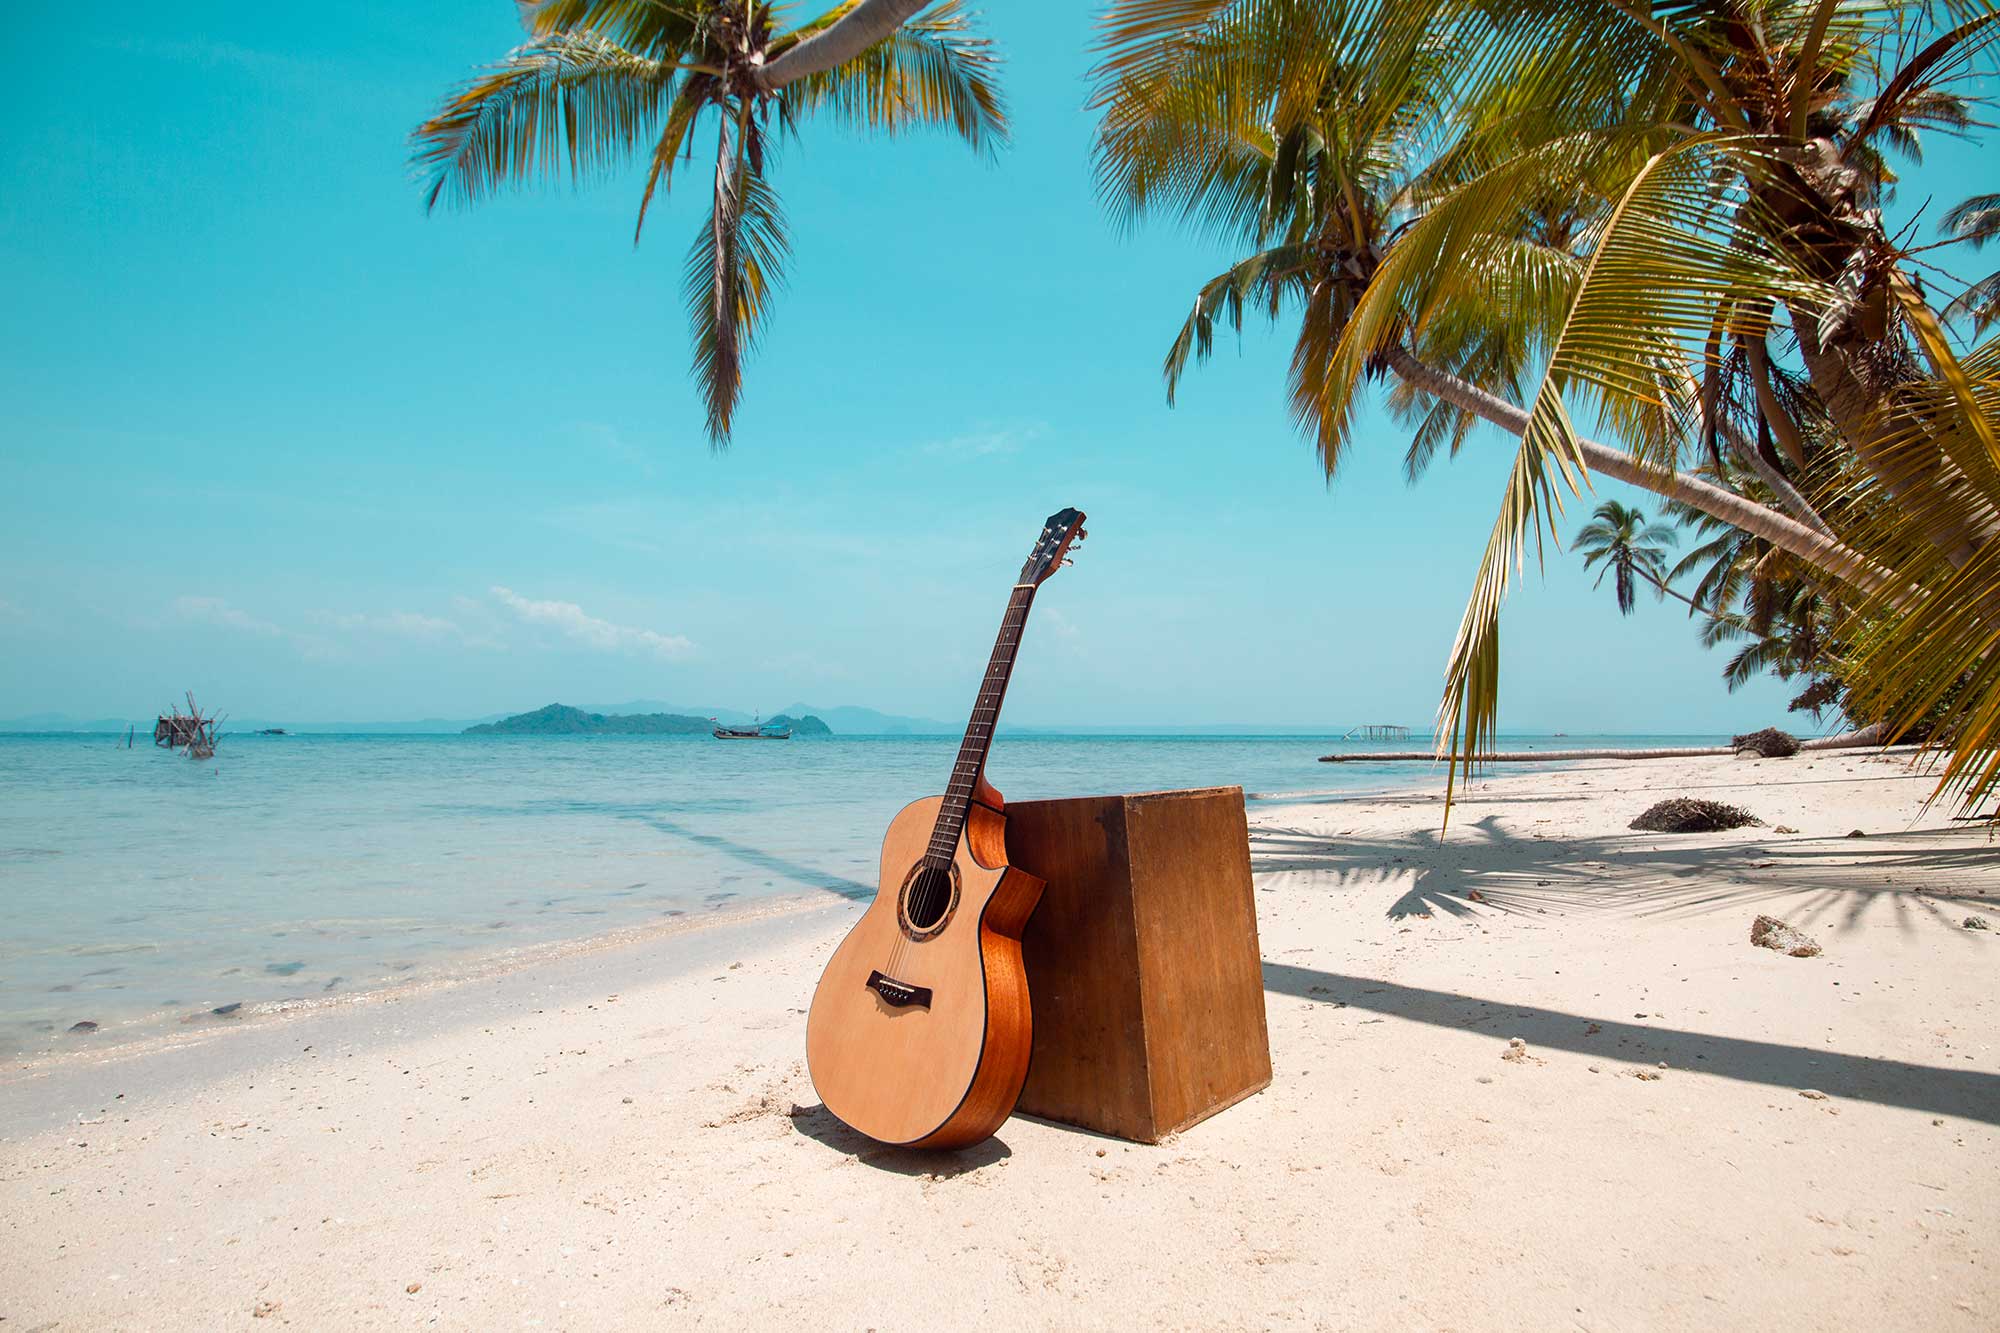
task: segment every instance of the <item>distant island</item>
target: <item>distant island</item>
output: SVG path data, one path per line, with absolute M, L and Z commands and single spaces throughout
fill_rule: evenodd
M 815 715 L 794 716 L 782 713 L 765 721 L 763 726 L 775 728 L 789 727 L 795 737 L 821 737 L 833 735 L 833 731 L 827 723 Z
M 462 735 L 576 735 L 601 734 L 652 735 L 709 735 L 714 725 L 709 718 L 670 713 L 630 714 L 601 714 L 562 704 L 552 704 L 536 710 L 465 728 Z M 782 715 L 771 719 L 766 725 L 791 727 L 795 736 L 815 737 L 832 735 L 831 727 L 814 715 L 795 717 Z

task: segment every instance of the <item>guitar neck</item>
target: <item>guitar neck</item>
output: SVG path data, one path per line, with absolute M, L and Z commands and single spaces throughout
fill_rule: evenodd
M 994 730 L 1015 663 L 1021 634 L 1037 588 L 1032 584 L 1019 584 L 1013 589 L 961 746 L 930 843 L 926 859 L 941 867 L 948 865 L 956 852 L 974 794 L 984 770 Z

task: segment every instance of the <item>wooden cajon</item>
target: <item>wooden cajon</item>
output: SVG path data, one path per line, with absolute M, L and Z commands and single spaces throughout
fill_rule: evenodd
M 1008 803 L 1007 845 L 1009 862 L 1048 881 L 1022 940 L 1034 1026 L 1032 1060 L 1017 1111 L 1151 1144 L 1268 1086 L 1271 1071 L 1245 812 L 1241 788 L 1224 788 Z

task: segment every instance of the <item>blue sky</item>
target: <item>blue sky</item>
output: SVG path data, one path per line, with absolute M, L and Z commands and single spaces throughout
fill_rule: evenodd
M 1430 724 L 1448 650 L 1495 508 L 1512 442 L 1490 433 L 1412 488 L 1401 479 L 1402 433 L 1376 412 L 1332 488 L 1284 415 L 1284 335 L 1225 342 L 1167 409 L 1157 365 L 1190 296 L 1225 256 L 1165 224 L 1124 236 L 1101 213 L 1089 178 L 1085 6 L 996 6 L 1016 138 L 994 161 L 941 136 L 870 140 L 809 122 L 774 171 L 794 228 L 792 277 L 750 367 L 733 448 L 711 453 L 691 383 L 678 273 L 702 208 L 698 189 L 655 204 L 643 245 L 631 245 L 637 180 L 533 191 L 426 218 L 407 165 L 406 135 L 446 88 L 520 40 L 509 0 L 438 0 L 418 6 L 94 6 L 87 20 L 42 6 L 9 22 L 15 95 L 0 141 L 0 254 L 10 311 L 0 330 L 7 480 L 0 503 L 0 712 L 141 716 L 189 687 L 238 716 L 331 720 L 453 716 L 638 697 L 767 711 L 798 699 L 952 718 L 968 705 L 1012 577 L 1046 513 L 1070 503 L 1090 511 L 1091 543 L 1041 597 L 1008 712 L 1024 724 Z M 1722 732 L 1780 720 L 1787 690 L 1765 682 L 1729 696 L 1684 616 L 1649 599 L 1625 620 L 1565 555 L 1513 599 L 1505 626 L 1505 729 Z M 1991 176 L 1963 145 L 1938 155 L 1923 180 Z

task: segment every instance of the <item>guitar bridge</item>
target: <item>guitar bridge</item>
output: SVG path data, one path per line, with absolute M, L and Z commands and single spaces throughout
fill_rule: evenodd
M 917 1006 L 929 1010 L 933 993 L 930 988 L 911 985 L 894 980 L 876 969 L 869 976 L 865 986 L 877 993 L 885 1003 L 895 1008 Z

